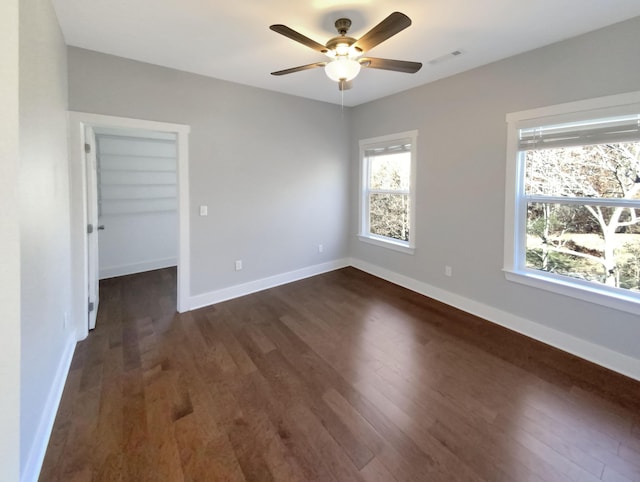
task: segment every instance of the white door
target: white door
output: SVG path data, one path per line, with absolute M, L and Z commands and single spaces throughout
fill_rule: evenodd
M 99 224 L 99 218 L 97 188 L 97 172 L 95 135 L 93 129 L 89 126 L 85 126 L 85 151 L 86 173 L 87 203 L 87 254 L 88 306 L 88 326 L 90 330 L 95 328 L 99 301 L 98 236 L 98 229 L 103 229 Z

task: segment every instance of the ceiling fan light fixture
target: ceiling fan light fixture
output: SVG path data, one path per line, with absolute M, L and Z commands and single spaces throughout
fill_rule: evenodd
M 402 31 L 411 25 L 411 19 L 404 14 L 395 11 L 358 39 L 346 35 L 351 25 L 351 20 L 347 18 L 338 18 L 334 24 L 339 35 L 330 39 L 323 45 L 284 25 L 280 24 L 270 25 L 270 29 L 303 45 L 329 57 L 329 62 L 317 62 L 270 73 L 277 76 L 293 73 L 324 66 L 326 75 L 332 80 L 338 83 L 339 90 L 343 91 L 351 88 L 351 81 L 359 74 L 361 67 L 408 73 L 415 73 L 422 67 L 422 63 L 399 60 L 375 58 L 371 57 L 361 58 L 363 54 Z
M 341 43 L 336 46 L 335 51 L 336 55 L 339 56 L 344 56 L 349 54 L 350 53 L 350 49 L 348 44 L 346 43 Z
M 350 59 L 356 59 L 362 55 L 362 51 L 352 45 L 345 43 L 343 44 L 339 44 L 327 49 L 325 53 L 328 57 L 333 58 L 346 57 Z
M 327 63 L 325 67 L 325 73 L 330 79 L 337 82 L 344 81 L 349 81 L 356 77 L 360 71 L 361 67 L 360 63 L 358 61 L 341 56 Z

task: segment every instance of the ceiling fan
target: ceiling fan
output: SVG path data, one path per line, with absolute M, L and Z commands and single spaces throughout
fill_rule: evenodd
M 346 36 L 351 24 L 351 20 L 347 18 L 336 19 L 335 26 L 339 35 L 330 39 L 323 45 L 284 25 L 279 24 L 271 25 L 270 29 L 329 57 L 329 61 L 312 63 L 270 73 L 277 76 L 289 74 L 318 67 L 324 67 L 326 73 L 329 78 L 337 82 L 341 91 L 351 88 L 351 80 L 357 76 L 360 71 L 361 67 L 395 71 L 407 73 L 415 73 L 422 67 L 421 63 L 407 61 L 360 56 L 411 25 L 411 19 L 401 12 L 394 12 L 359 39 Z

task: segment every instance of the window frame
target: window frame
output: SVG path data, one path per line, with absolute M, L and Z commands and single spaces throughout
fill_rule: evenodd
M 570 277 L 529 268 L 525 266 L 526 240 L 527 203 L 537 196 L 526 196 L 524 187 L 525 177 L 523 156 L 518 148 L 519 132 L 522 129 L 640 113 L 640 91 L 608 96 L 517 112 L 507 114 L 507 147 L 505 201 L 504 257 L 503 271 L 507 280 L 570 297 L 635 314 L 640 314 L 640 293 L 635 293 Z M 580 198 L 556 198 L 544 196 L 545 202 L 561 201 L 562 204 L 580 203 Z M 599 200 L 595 202 L 591 199 L 591 203 L 601 205 L 626 203 L 622 200 Z
M 359 164 L 360 168 L 359 189 L 359 225 L 358 238 L 364 242 L 408 254 L 414 254 L 415 250 L 416 230 L 416 165 L 418 130 L 412 130 L 403 132 L 359 140 Z M 408 193 L 404 191 L 392 191 L 396 193 L 406 193 L 409 197 L 409 210 L 410 228 L 408 241 L 403 241 L 388 237 L 374 234 L 370 232 L 370 215 L 368 198 L 370 193 L 369 182 L 370 158 L 365 155 L 366 151 L 370 149 L 389 147 L 401 143 L 410 143 L 410 183 Z

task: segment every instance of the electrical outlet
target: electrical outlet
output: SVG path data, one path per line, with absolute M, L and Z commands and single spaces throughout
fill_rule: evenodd
M 242 260 L 236 260 L 235 263 L 235 270 L 238 271 L 242 270 L 243 269 L 243 265 Z
M 68 325 L 69 319 L 68 321 L 69 315 L 68 317 L 68 312 L 65 311 L 63 315 L 63 329 L 66 329 Z
M 206 205 L 200 205 L 199 210 L 200 217 L 201 216 L 207 216 L 208 214 L 208 206 Z
M 448 265 L 445 265 L 445 274 L 447 277 L 451 277 L 452 275 L 452 267 Z
M 318 247 L 318 251 L 319 253 L 323 253 L 324 249 L 323 248 L 323 244 L 319 244 Z

